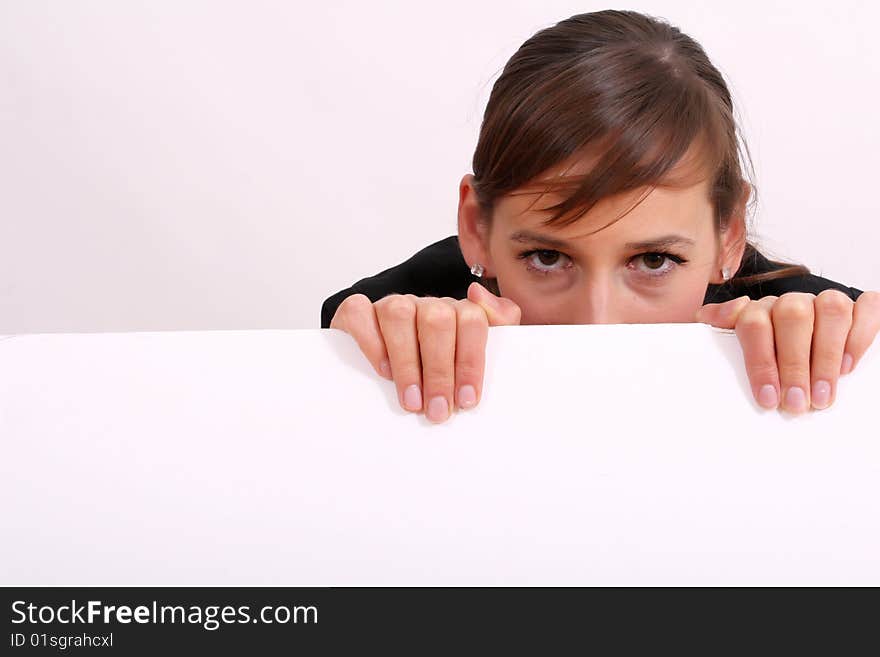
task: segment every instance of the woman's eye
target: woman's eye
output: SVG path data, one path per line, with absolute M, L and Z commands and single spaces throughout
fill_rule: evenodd
M 668 253 L 652 253 L 641 254 L 635 257 L 632 262 L 636 270 L 647 275 L 655 276 L 665 274 L 671 271 L 679 265 L 683 264 L 687 261 L 679 257 Z
M 659 254 L 651 253 L 653 254 L 646 254 L 643 261 L 648 268 L 653 270 L 659 269 L 663 266 L 666 261 L 666 257 Z
M 525 260 L 527 269 L 544 274 L 554 273 L 570 266 L 570 262 L 569 258 L 560 252 L 553 250 L 532 250 L 521 254 L 519 257 Z

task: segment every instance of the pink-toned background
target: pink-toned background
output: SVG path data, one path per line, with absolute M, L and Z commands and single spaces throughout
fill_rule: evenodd
M 400 261 L 428 243 L 454 233 L 458 180 L 468 170 L 486 98 L 505 60 L 535 31 L 573 14 L 607 7 L 596 2 L 387 2 L 47 2 L 4 0 L 0 5 L 0 333 L 318 327 L 320 302 L 332 292 Z M 880 82 L 879 8 L 871 3 L 713 3 L 683 0 L 631 3 L 628 7 L 666 18 L 699 40 L 729 81 L 754 160 L 760 197 L 754 226 L 769 254 L 805 263 L 819 274 L 862 288 L 879 289 L 880 198 L 876 195 L 880 133 L 877 118 Z

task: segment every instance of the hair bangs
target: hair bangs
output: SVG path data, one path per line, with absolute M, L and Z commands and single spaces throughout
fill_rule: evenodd
M 547 226 L 564 227 L 577 222 L 601 200 L 645 188 L 644 193 L 622 214 L 591 232 L 598 232 L 624 217 L 641 203 L 656 187 L 671 188 L 690 187 L 716 175 L 724 167 L 727 151 L 724 126 L 704 89 L 694 84 L 680 93 L 670 89 L 665 103 L 659 102 L 650 110 L 634 107 L 631 121 L 624 127 L 609 130 L 599 138 L 585 144 L 568 160 L 560 173 L 526 183 L 520 189 L 522 194 L 540 192 L 530 207 L 548 194 L 564 199 L 541 210 L 554 213 L 542 223 Z M 586 173 L 570 173 L 579 169 L 586 169 Z

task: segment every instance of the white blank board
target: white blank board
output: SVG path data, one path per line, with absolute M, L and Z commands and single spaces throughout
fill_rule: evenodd
M 0 494 L 3 506 L 0 585 L 687 585 L 880 584 L 880 438 L 876 429 L 880 365 L 876 345 L 842 382 L 833 408 L 796 417 L 759 409 L 752 400 L 736 335 L 694 325 L 536 326 L 490 328 L 482 405 L 438 426 L 399 409 L 393 384 L 376 376 L 348 335 L 336 330 L 268 330 L 18 335 L 0 339 Z

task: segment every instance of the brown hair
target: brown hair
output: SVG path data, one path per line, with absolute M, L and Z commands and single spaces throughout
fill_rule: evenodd
M 738 135 L 730 93 L 721 75 L 696 41 L 665 21 L 632 11 L 606 10 L 572 16 L 534 34 L 513 55 L 494 84 L 483 119 L 473 160 L 474 188 L 484 219 L 490 222 L 496 198 L 539 183 L 546 192 L 570 191 L 562 202 L 545 209 L 557 211 L 544 224 L 565 226 L 578 220 L 602 198 L 644 187 L 675 186 L 668 174 L 693 144 L 697 170 L 711 175 L 710 193 L 717 231 L 726 227 L 744 190 Z M 588 152 L 597 158 L 589 173 L 581 176 L 563 175 L 536 183 L 537 176 L 554 166 Z M 733 281 L 754 282 L 808 273 L 807 267 L 775 263 L 783 268 L 747 277 L 733 277 Z M 758 252 L 748 241 L 742 262 Z M 742 141 L 753 174 L 747 145 Z

